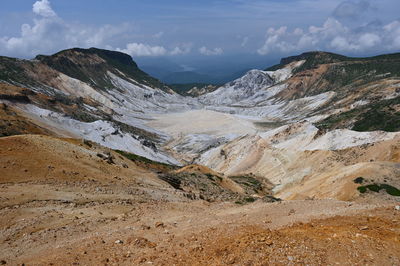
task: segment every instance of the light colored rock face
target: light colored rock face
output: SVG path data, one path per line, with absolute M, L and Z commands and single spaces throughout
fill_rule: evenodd
M 60 73 L 56 80 L 58 83 L 60 90 L 68 95 L 73 95 L 79 97 L 88 98 L 94 101 L 100 103 L 104 107 L 112 109 L 114 106 L 112 102 L 109 98 L 85 83 L 79 80 L 70 77 Z
M 264 71 L 258 70 L 252 70 L 247 72 L 244 76 L 221 87 L 215 91 L 204 95 L 199 97 L 199 101 L 207 105 L 230 105 L 239 102 L 255 95 L 259 90 L 267 88 L 274 84 L 274 80 Z
M 143 143 L 139 137 L 134 135 L 122 132 L 111 123 L 107 121 L 100 120 L 90 123 L 81 122 L 64 116 L 58 113 L 43 109 L 33 105 L 25 105 L 20 107 L 24 111 L 30 114 L 30 117 L 42 123 L 49 128 L 56 128 L 61 136 L 64 131 L 70 137 L 87 139 L 116 150 L 124 150 L 150 159 L 156 161 L 173 164 L 179 164 L 179 162 L 164 153 L 146 146 Z
M 286 80 L 291 77 L 294 69 L 301 66 L 306 61 L 298 61 L 290 64 L 284 68 L 274 71 L 251 70 L 244 75 L 244 76 L 226 84 L 218 89 L 212 92 L 199 97 L 200 102 L 206 105 L 240 106 L 245 107 L 250 107 L 264 102 L 274 96 L 285 88 L 285 85 L 277 86 L 273 86 Z M 271 105 L 271 101 L 263 104 L 264 106 Z
M 354 179 L 360 176 L 383 182 L 383 177 L 387 177 L 392 184 L 399 185 L 400 181 L 398 177 L 400 173 L 399 163 L 400 147 L 400 133 L 366 132 L 358 136 L 358 132 L 347 130 L 337 130 L 318 137 L 317 128 L 306 122 L 286 126 L 260 134 L 239 137 L 230 142 L 211 149 L 201 155 L 197 162 L 220 172 L 230 175 L 254 174 L 258 176 L 263 176 L 276 185 L 275 190 L 277 196 L 286 199 L 304 199 L 309 197 L 326 198 L 336 198 L 344 200 L 350 200 L 358 196 Z
M 114 109 L 117 113 L 122 114 L 126 112 L 159 113 L 174 112 L 185 110 L 189 110 L 192 105 L 198 105 L 197 103 L 189 98 L 185 98 L 176 93 L 170 94 L 158 89 L 154 89 L 145 85 L 137 83 L 136 81 L 123 79 L 111 73 L 108 73 L 109 76 L 117 90 L 108 90 L 109 97 L 112 97 L 119 104 Z
M 276 82 L 282 82 L 288 79 L 292 76 L 294 70 L 299 67 L 303 65 L 305 62 L 305 60 L 300 60 L 302 61 L 296 61 L 289 64 L 283 68 L 275 71 L 266 71 L 267 74 L 271 76 L 274 80 Z

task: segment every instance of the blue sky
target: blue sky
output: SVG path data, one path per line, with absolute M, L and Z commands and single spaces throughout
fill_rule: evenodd
M 39 54 L 49 54 L 71 47 L 97 47 L 123 51 L 138 59 L 163 57 L 176 62 L 187 62 L 191 59 L 214 61 L 218 58 L 238 57 L 263 58 L 267 61 L 272 58 L 287 56 L 311 50 L 323 50 L 350 55 L 372 55 L 381 53 L 398 52 L 400 48 L 400 0 L 351 0 L 347 1 L 323 0 L 205 0 L 198 1 L 180 0 L 20 0 L 2 0 L 0 12 L 0 55 L 29 58 Z

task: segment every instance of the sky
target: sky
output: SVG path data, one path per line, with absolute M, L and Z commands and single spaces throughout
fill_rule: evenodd
M 326 0 L 204 0 L 198 1 L 180 0 L 25 0 L 1 0 L 0 19 L 0 55 L 23 58 L 32 58 L 38 54 L 51 54 L 63 49 L 78 47 L 86 48 L 95 47 L 126 52 L 139 61 L 158 58 L 175 62 L 188 69 L 196 69 L 196 63 L 189 62 L 211 62 L 222 61 L 231 62 L 235 58 L 248 64 L 249 59 L 269 61 L 311 50 L 323 50 L 353 56 L 366 56 L 400 51 L 400 0 L 350 0 L 346 1 Z

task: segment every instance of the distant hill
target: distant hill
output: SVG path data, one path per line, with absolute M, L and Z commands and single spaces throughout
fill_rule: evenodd
M 169 87 L 176 92 L 184 96 L 191 96 L 196 97 L 213 91 L 222 85 L 216 85 L 204 83 L 189 83 L 187 84 L 169 84 Z

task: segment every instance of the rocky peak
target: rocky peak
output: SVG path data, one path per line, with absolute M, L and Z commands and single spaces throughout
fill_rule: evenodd
M 264 71 L 254 69 L 249 71 L 242 77 L 231 82 L 227 84 L 227 86 L 232 87 L 236 90 L 236 89 L 251 88 L 252 90 L 256 90 L 264 88 L 271 86 L 274 82 L 270 75 L 269 75 Z

